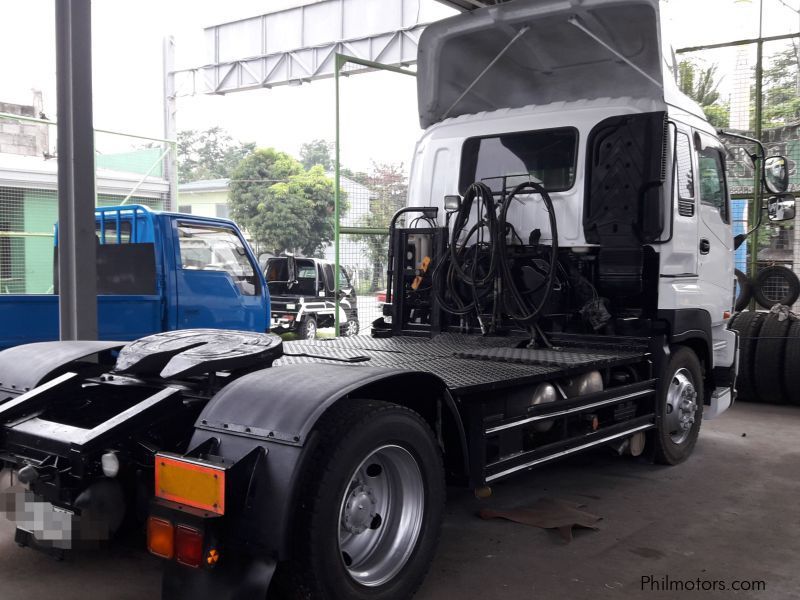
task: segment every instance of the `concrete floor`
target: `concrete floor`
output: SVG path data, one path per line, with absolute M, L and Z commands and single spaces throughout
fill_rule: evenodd
M 451 490 L 441 547 L 417 599 L 529 599 L 677 598 L 690 597 L 717 598 L 800 599 L 800 409 L 740 403 L 717 421 L 704 423 L 700 441 L 690 461 L 678 467 L 668 468 L 596 453 L 523 475 L 495 487 L 493 498 L 480 501 L 464 490 Z M 12 525 L 2 519 L 0 525 L 0 596 L 1 600 L 155 599 L 159 589 L 159 561 L 133 549 L 121 548 L 76 555 L 61 564 L 32 551 L 14 547 Z M 578 531 L 570 545 L 551 532 L 503 521 L 482 521 L 474 515 L 481 507 L 506 508 L 524 506 L 543 496 L 584 503 L 587 510 L 603 517 L 599 531 Z M 687 580 L 764 580 L 765 592 L 711 592 L 641 591 L 642 576 Z

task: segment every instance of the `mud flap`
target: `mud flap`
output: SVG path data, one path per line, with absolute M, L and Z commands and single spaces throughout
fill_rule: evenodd
M 248 600 L 266 598 L 269 587 L 276 568 L 276 561 L 259 558 L 241 558 L 228 556 L 228 560 L 213 569 L 194 569 L 182 566 L 176 563 L 170 563 L 166 566 L 162 579 L 162 600 Z

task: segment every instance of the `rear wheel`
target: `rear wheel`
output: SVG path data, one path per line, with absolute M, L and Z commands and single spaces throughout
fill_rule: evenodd
M 298 334 L 301 339 L 311 340 L 315 339 L 317 332 L 317 322 L 315 317 L 311 316 L 307 316 L 302 321 L 298 329 Z
M 321 419 L 316 431 L 319 441 L 302 486 L 302 500 L 295 523 L 296 533 L 292 562 L 283 566 L 279 581 L 285 595 L 296 598 L 378 600 L 398 600 L 411 597 L 427 573 L 437 545 L 443 514 L 445 491 L 441 453 L 431 430 L 419 415 L 403 407 L 380 401 L 351 400 L 335 407 Z
M 360 324 L 357 317 L 350 317 L 346 323 L 341 326 L 342 331 L 341 335 L 348 337 L 357 336 L 360 330 Z
M 673 465 L 683 462 L 690 456 L 696 444 L 702 420 L 704 391 L 702 367 L 698 358 L 692 350 L 686 347 L 678 347 L 673 350 L 658 392 L 658 425 L 655 435 L 655 459 L 657 463 Z

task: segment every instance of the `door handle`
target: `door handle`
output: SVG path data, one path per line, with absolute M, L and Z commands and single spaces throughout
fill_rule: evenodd
M 700 240 L 699 249 L 701 254 L 705 255 L 709 253 L 711 248 L 710 240 L 706 239 L 702 239 Z

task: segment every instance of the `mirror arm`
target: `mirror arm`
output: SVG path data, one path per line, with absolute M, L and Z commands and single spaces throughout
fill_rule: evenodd
M 752 154 L 748 153 L 748 155 L 755 164 L 755 161 L 760 159 L 762 160 L 766 158 L 766 151 L 764 146 L 760 140 L 740 134 L 727 131 L 719 128 L 716 133 L 720 136 L 723 136 L 736 138 L 753 143 L 753 144 L 757 145 L 761 152 L 760 156 L 754 153 Z

